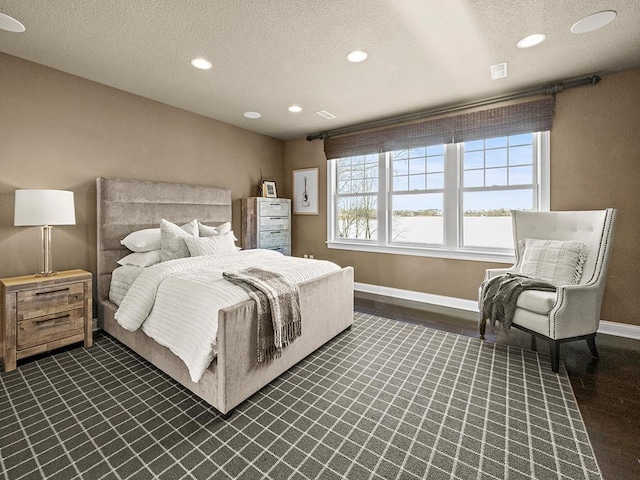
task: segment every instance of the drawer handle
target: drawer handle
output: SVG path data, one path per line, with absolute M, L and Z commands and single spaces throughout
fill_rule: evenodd
M 271 235 L 275 234 L 279 234 L 282 232 L 280 231 L 271 231 L 270 233 Z
M 36 296 L 42 295 L 46 295 L 54 293 L 65 292 L 63 291 L 68 291 L 71 289 L 68 287 L 64 288 L 58 289 L 55 290 L 51 290 L 46 292 L 36 292 Z
M 48 322 L 60 319 L 62 319 L 70 317 L 70 314 L 68 313 L 66 314 L 61 315 L 48 319 L 37 320 L 34 322 L 37 326 L 38 325 Z

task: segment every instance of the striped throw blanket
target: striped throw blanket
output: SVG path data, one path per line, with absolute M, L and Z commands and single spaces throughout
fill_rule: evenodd
M 508 273 L 494 277 L 482 283 L 479 304 L 479 327 L 481 335 L 484 335 L 487 320 L 489 320 L 492 330 L 497 322 L 501 323 L 504 331 L 506 332 L 510 329 L 515 312 L 518 298 L 521 293 L 526 290 L 556 291 L 556 287 L 550 283 L 523 275 L 508 272 Z
M 286 280 L 279 274 L 252 267 L 237 271 L 223 272 L 223 278 L 243 288 L 256 302 L 258 322 L 257 329 L 257 363 L 267 362 L 279 357 L 283 349 L 301 335 L 301 318 L 298 287 Z

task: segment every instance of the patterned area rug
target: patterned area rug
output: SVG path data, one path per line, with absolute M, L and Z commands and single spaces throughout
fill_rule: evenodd
M 358 313 L 353 326 L 239 406 L 230 420 L 224 421 L 216 411 L 109 336 L 98 334 L 92 349 L 77 348 L 23 364 L 17 371 L 0 374 L 0 474 L 9 479 L 53 478 L 210 479 L 461 479 L 597 479 L 601 476 L 564 368 L 558 376 L 550 371 L 549 362 L 532 353 L 397 321 Z

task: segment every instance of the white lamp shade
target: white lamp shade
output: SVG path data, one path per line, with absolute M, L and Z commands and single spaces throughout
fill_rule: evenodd
M 73 192 L 60 190 L 16 190 L 15 197 L 14 226 L 21 226 L 66 225 L 75 225 L 75 219 L 74 196 Z

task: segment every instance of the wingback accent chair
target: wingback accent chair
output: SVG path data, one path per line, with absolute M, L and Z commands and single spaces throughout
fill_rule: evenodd
M 609 208 L 598 211 L 526 212 L 524 211 L 511 211 L 516 262 L 512 267 L 504 269 L 490 269 L 486 271 L 485 281 L 508 272 L 519 273 L 523 262 L 523 239 L 559 240 L 563 241 L 574 240 L 583 242 L 588 252 L 582 268 L 582 274 L 578 283 L 569 285 L 558 285 L 555 292 L 524 290 L 518 298 L 512 325 L 531 334 L 531 348 L 536 350 L 536 337 L 542 337 L 549 341 L 552 371 L 559 372 L 560 343 L 584 339 L 594 357 L 598 357 L 595 338 L 599 323 L 607 270 L 612 247 L 616 210 Z M 484 325 L 479 333 L 484 337 Z

